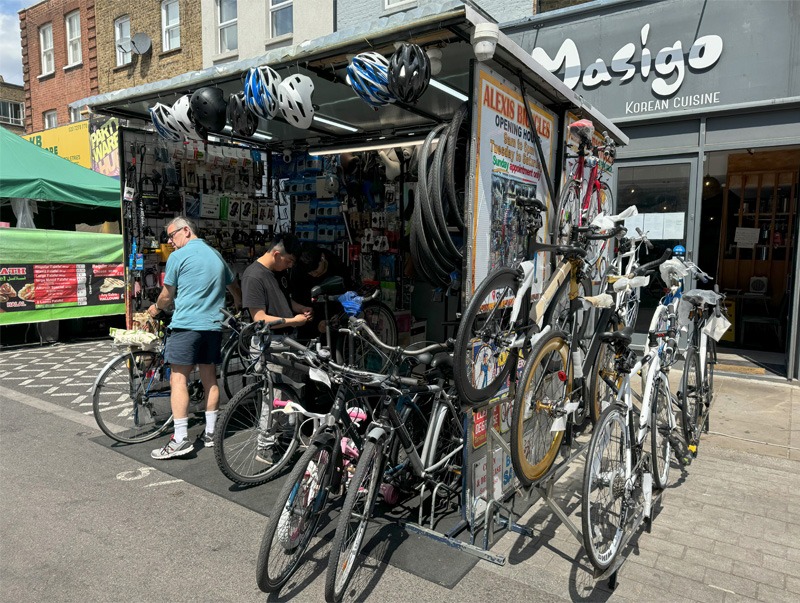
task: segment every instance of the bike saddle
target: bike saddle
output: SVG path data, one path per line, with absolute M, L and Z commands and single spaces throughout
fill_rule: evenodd
M 603 333 L 600 338 L 602 342 L 614 345 L 619 344 L 628 347 L 632 341 L 633 327 L 625 327 L 623 330 Z
M 312 298 L 320 297 L 322 295 L 337 295 L 345 292 L 344 282 L 342 277 L 338 276 L 333 276 L 312 288 L 310 294 Z
M 453 365 L 453 358 L 451 354 L 447 352 L 440 352 L 435 355 L 432 360 L 430 364 L 431 368 L 447 367 L 452 369 Z

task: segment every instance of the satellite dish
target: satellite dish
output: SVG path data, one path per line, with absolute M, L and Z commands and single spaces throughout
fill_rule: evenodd
M 137 33 L 132 36 L 130 44 L 131 44 L 131 50 L 134 54 L 141 55 L 148 53 L 151 50 L 152 44 L 150 37 L 145 33 Z

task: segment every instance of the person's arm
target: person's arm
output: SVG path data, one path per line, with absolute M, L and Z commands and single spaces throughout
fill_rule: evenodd
M 166 311 L 174 303 L 175 291 L 175 287 L 170 285 L 164 285 L 156 301 L 148 309 L 148 313 L 152 316 L 156 316 L 161 311 Z
M 303 325 L 307 322 L 309 318 L 306 314 L 300 313 L 290 318 L 284 318 L 267 314 L 265 308 L 247 307 L 250 314 L 254 321 L 259 321 L 272 322 L 282 320 L 284 325 L 288 327 L 298 327 Z
M 233 297 L 234 301 L 234 305 L 237 310 L 242 308 L 242 293 L 240 285 L 237 278 L 231 284 L 227 285 L 227 289 L 228 289 Z

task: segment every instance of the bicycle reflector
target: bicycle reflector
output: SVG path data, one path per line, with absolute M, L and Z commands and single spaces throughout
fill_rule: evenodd
M 558 372 L 558 377 L 560 381 L 565 382 L 567 381 L 567 374 L 565 371 L 561 370 L 559 371 Z

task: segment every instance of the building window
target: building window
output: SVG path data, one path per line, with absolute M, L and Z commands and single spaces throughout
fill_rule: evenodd
M 238 49 L 237 22 L 237 0 L 217 0 L 219 31 L 219 53 L 223 53 L 236 50 Z
M 408 5 L 408 9 L 417 4 L 417 0 L 384 0 L 384 10 L 392 9 L 398 7 L 402 5 Z
M 115 20 L 114 24 L 117 66 L 121 66 L 129 64 L 132 60 L 130 32 L 130 17 L 126 15 Z
M 53 35 L 52 24 L 46 24 L 39 29 L 41 56 L 41 74 L 46 75 L 54 72 L 55 67 L 54 63 L 53 40 Z
M 270 9 L 270 18 L 271 24 L 270 29 L 272 38 L 277 37 L 293 32 L 293 0 L 270 0 L 271 4 Z
M 67 43 L 67 54 L 68 66 L 76 65 L 82 62 L 81 32 L 80 27 L 80 15 L 79 11 L 74 11 L 65 17 Z
M 52 110 L 43 113 L 44 129 L 48 129 L 57 127 L 57 110 Z
M 163 51 L 168 51 L 176 49 L 180 47 L 180 26 L 179 5 L 178 0 L 164 0 L 161 5 L 162 19 L 162 43 Z
M 24 107 L 23 103 L 3 100 L 0 100 L 0 123 L 3 123 L 18 126 L 24 126 Z
M 70 107 L 69 110 L 70 122 L 73 123 L 78 122 L 83 120 L 83 117 L 79 108 Z

